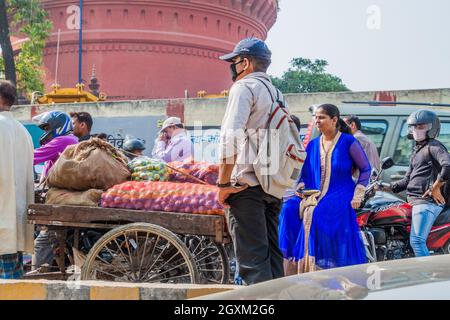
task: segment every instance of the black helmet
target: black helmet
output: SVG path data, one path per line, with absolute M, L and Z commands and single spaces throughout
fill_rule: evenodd
M 429 128 L 427 132 L 427 138 L 435 139 L 439 135 L 440 131 L 440 122 L 439 118 L 436 113 L 430 110 L 425 109 L 421 109 L 414 112 L 408 117 L 407 122 L 408 126 L 411 127 L 422 124 L 429 124 Z M 407 138 L 412 139 L 412 135 L 410 131 Z
M 126 140 L 123 145 L 123 150 L 127 151 L 128 152 L 132 152 L 136 150 L 140 150 L 142 151 L 146 149 L 144 143 L 141 139 L 133 138 Z
M 53 139 L 59 136 L 63 136 L 68 134 L 73 131 L 73 127 L 71 119 L 66 113 L 58 111 L 50 111 L 36 117 L 38 121 L 38 127 L 46 132 L 40 137 L 40 144 L 43 145 L 49 142 Z
M 220 59 L 225 61 L 232 62 L 233 59 L 238 56 L 245 55 L 258 57 L 270 61 L 271 59 L 271 52 L 265 43 L 265 42 L 257 38 L 252 37 L 248 38 L 242 40 L 237 44 L 232 52 L 228 54 L 221 56 Z

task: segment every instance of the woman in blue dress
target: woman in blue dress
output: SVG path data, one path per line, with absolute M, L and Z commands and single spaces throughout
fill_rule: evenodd
M 299 183 L 305 185 L 300 197 L 296 196 L 286 201 L 281 212 L 279 228 L 279 244 L 285 259 L 285 271 L 286 275 L 358 264 L 366 263 L 365 251 L 356 220 L 355 209 L 360 207 L 365 188 L 369 181 L 371 169 L 367 156 L 358 141 L 350 134 L 341 132 L 347 127 L 340 117 L 339 109 L 330 103 L 317 107 L 314 118 L 316 126 L 321 133 L 319 137 L 312 140 L 306 148 L 307 155 Z M 352 173 L 355 169 L 359 169 L 359 176 L 357 182 L 353 180 Z

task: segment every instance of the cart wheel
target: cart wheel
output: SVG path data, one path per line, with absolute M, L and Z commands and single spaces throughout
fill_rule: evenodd
M 133 223 L 116 228 L 103 235 L 95 244 L 90 251 L 82 268 L 81 280 L 100 280 L 122 282 L 143 282 L 150 283 L 154 282 L 173 283 L 197 283 L 198 273 L 196 265 L 192 256 L 187 248 L 177 236 L 165 228 L 147 223 Z
M 227 284 L 229 280 L 229 260 L 223 245 L 215 242 L 208 237 L 204 236 L 191 235 L 182 236 L 183 241 L 186 245 L 193 256 L 199 272 L 199 283 L 206 284 L 206 283 Z

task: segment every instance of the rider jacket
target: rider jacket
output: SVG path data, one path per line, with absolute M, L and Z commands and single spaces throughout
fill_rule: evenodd
M 407 190 L 408 200 L 412 205 L 424 204 L 435 201 L 430 197 L 423 198 L 424 193 L 429 190 L 433 183 L 438 179 L 441 181 L 450 181 L 450 155 L 444 145 L 437 140 L 433 139 L 429 139 L 423 143 L 419 143 L 415 146 L 414 151 L 411 157 L 410 165 L 405 177 L 401 180 L 392 184 L 392 188 L 393 192 L 399 192 Z M 436 172 L 436 164 L 441 168 L 440 172 Z

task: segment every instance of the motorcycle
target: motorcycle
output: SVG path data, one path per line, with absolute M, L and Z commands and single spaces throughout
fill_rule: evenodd
M 394 165 L 394 161 L 390 158 L 384 158 L 380 167 L 382 168 L 379 174 L 375 174 L 366 190 L 362 204 L 362 208 L 356 211 L 357 222 L 360 228 L 366 251 L 366 255 L 369 262 L 383 261 L 413 257 L 415 256 L 409 242 L 411 228 L 412 206 L 400 198 L 385 191 L 390 186 L 380 180 L 381 173 Z M 450 207 L 445 207 L 435 221 L 427 240 L 427 246 L 433 254 L 450 254 Z

